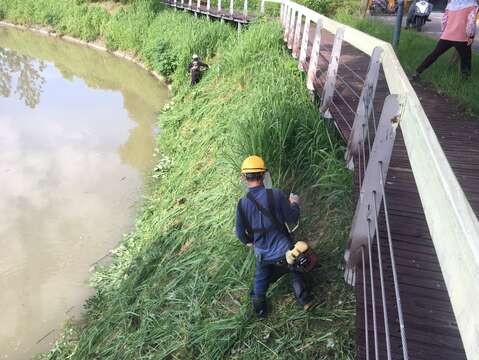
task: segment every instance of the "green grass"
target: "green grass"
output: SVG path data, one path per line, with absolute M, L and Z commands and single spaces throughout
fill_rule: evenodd
M 477 69 L 479 66 L 479 54 L 473 52 L 472 68 L 473 70 L 471 78 L 467 81 L 463 81 L 458 65 L 454 65 L 450 62 L 453 52 L 452 50 L 444 55 L 428 69 L 423 74 L 421 78 L 424 83 L 434 88 L 439 92 L 455 99 L 462 107 L 475 115 L 479 115 L 479 103 L 477 100 L 479 97 L 479 73 Z M 433 49 L 438 41 L 412 31 L 408 31 L 402 30 L 397 54 L 403 68 L 409 74 L 413 74 L 418 66 Z M 393 35 L 393 27 L 383 23 L 360 18 L 352 15 L 339 12 L 335 15 L 337 20 L 386 41 L 391 42 Z
M 305 78 L 283 45 L 281 29 L 276 22 L 261 22 L 251 26 L 238 37 L 230 25 L 196 19 L 185 13 L 161 10 L 154 3 L 143 1 L 122 10 L 94 27 L 111 47 L 133 51 L 155 70 L 164 71 L 173 82 L 175 94 L 170 106 L 158 117 L 162 133 L 158 136 L 157 163 L 142 212 L 133 231 L 125 237 L 117 249 L 112 264 L 98 271 L 91 280 L 97 294 L 88 300 L 85 321 L 66 328 L 62 337 L 44 359 L 263 359 L 352 359 L 354 355 L 354 299 L 352 291 L 345 285 L 339 267 L 352 213 L 351 174 L 344 168 L 343 149 L 340 142 L 321 120 L 304 84 Z M 260 323 L 253 318 L 248 296 L 254 269 L 254 255 L 234 237 L 234 217 L 236 201 L 243 193 L 238 172 L 242 158 L 253 153 L 263 156 L 272 172 L 275 185 L 288 191 L 292 189 L 302 195 L 302 224 L 298 239 L 311 240 L 319 254 L 320 266 L 309 276 L 319 304 L 310 314 L 296 306 L 287 279 L 280 280 L 270 291 L 272 313 L 268 320 Z M 58 12 L 58 17 L 52 26 L 58 29 L 72 11 L 79 16 L 78 22 L 64 29 L 65 33 L 83 23 L 90 10 L 80 13 L 72 1 L 44 0 L 44 6 Z M 193 51 L 206 58 L 212 67 L 199 85 L 193 88 L 189 86 L 185 66 Z M 36 0 L 27 0 L 21 4 L 10 0 L 0 0 L 0 9 L 8 19 L 25 23 L 33 22 L 16 8 L 34 4 Z M 31 15 L 42 25 L 49 14 L 45 10 L 43 15 Z

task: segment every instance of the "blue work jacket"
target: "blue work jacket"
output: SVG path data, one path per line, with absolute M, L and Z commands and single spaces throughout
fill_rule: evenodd
M 285 233 L 278 229 L 272 229 L 263 235 L 256 233 L 253 235 L 253 239 L 255 254 L 259 256 L 266 261 L 276 260 L 285 256 L 286 251 L 291 248 L 291 241 Z M 272 222 L 268 217 L 262 214 L 251 200 L 244 196 L 239 201 L 236 216 L 236 234 L 240 241 L 245 244 L 249 241 L 246 235 L 246 224 L 243 223 L 239 209 L 240 205 L 252 229 L 267 229 L 272 227 Z M 272 189 L 273 193 L 274 205 L 276 212 L 276 217 L 280 224 L 288 223 L 292 224 L 298 222 L 300 211 L 299 204 L 290 204 L 288 200 L 281 190 L 277 189 Z M 264 186 L 253 187 L 248 189 L 259 204 L 268 209 L 267 191 Z

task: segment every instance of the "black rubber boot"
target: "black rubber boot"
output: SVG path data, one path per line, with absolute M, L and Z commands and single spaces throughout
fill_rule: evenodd
M 263 319 L 267 317 L 267 307 L 266 300 L 265 298 L 261 298 L 253 297 L 252 300 L 253 307 L 255 314 L 258 319 Z
M 313 298 L 306 286 L 305 282 L 302 275 L 297 273 L 293 274 L 292 283 L 293 291 L 298 302 L 302 305 L 305 310 L 308 310 L 314 306 Z

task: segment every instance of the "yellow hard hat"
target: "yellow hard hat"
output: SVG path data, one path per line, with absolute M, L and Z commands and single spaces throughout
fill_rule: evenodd
M 242 164 L 241 171 L 242 174 L 253 173 L 261 173 L 266 171 L 265 163 L 263 159 L 261 157 L 254 155 L 248 157 L 244 160 Z

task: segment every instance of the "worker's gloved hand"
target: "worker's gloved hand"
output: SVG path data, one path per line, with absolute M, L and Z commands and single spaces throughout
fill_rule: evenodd
M 291 204 L 296 204 L 300 205 L 299 204 L 300 199 L 298 195 L 293 193 L 290 193 L 289 200 Z

